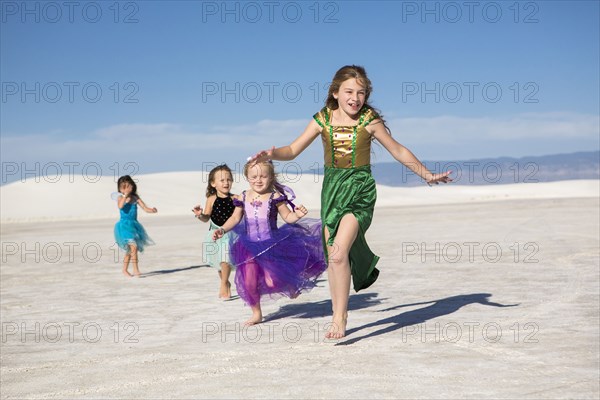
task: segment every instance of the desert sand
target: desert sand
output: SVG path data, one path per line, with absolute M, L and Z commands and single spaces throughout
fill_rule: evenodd
M 139 219 L 156 242 L 140 258 L 141 278 L 125 278 L 121 273 L 122 252 L 116 250 L 111 232 L 118 215 L 109 193 L 116 190 L 113 179 L 94 183 L 18 183 L 2 186 L 2 258 L 0 286 L 2 334 L 0 380 L 1 398 L 71 399 L 96 398 L 321 398 L 325 399 L 402 398 L 588 398 L 599 398 L 599 262 L 600 205 L 598 180 L 474 187 L 458 186 L 403 188 L 379 187 L 378 207 L 367 237 L 374 252 L 380 256 L 380 279 L 371 287 L 358 293 L 351 291 L 347 337 L 339 340 L 323 339 L 331 308 L 326 274 L 315 289 L 297 298 L 266 302 L 263 306 L 265 323 L 245 329 L 241 324 L 251 313 L 238 297 L 227 301 L 218 300 L 218 272 L 203 264 L 202 241 L 208 226 L 192 218 L 190 208 L 201 201 L 204 183 L 190 185 L 190 176 L 161 174 L 140 177 L 140 192 L 148 205 L 159 208 L 157 216 L 140 212 Z M 293 186 L 313 218 L 318 216 L 318 185 L 300 182 Z M 234 189 L 245 187 L 240 181 Z

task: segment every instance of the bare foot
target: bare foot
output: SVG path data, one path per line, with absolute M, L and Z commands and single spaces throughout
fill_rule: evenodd
M 339 339 L 344 337 L 347 323 L 347 314 L 342 317 L 338 317 L 334 314 L 332 321 L 327 333 L 325 334 L 325 338 L 332 339 Z
M 231 297 L 231 284 L 228 280 L 225 285 L 221 285 L 219 294 L 219 298 L 224 299 L 230 299 Z
M 126 270 L 124 270 L 122 271 L 125 276 L 129 277 L 133 277 L 133 275 Z
M 133 277 L 134 275 L 137 279 L 138 278 L 142 275 L 141 274 L 139 270 L 135 271 L 134 270 Z
M 247 320 L 244 324 L 245 326 L 249 326 L 261 323 L 262 321 L 262 313 L 260 312 L 253 312 L 253 314 L 251 318 Z

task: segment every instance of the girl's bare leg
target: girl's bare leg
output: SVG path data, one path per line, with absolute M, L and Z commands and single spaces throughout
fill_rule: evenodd
M 132 277 L 134 275 L 130 274 L 128 270 L 131 256 L 128 252 L 124 257 L 123 265 L 123 269 L 122 271 L 124 275 L 128 277 Z
M 260 302 L 255 306 L 251 306 L 252 312 L 252 317 L 245 322 L 246 326 L 258 324 L 262 322 L 262 312 Z
M 131 260 L 133 264 L 133 274 L 135 277 L 139 277 L 141 275 L 140 271 L 138 267 L 138 250 L 136 245 L 130 245 L 130 248 Z
M 246 265 L 245 283 L 247 291 L 252 298 L 253 302 L 256 302 L 256 305 L 251 306 L 252 312 L 252 317 L 245 322 L 245 325 L 252 325 L 257 324 L 262 322 L 262 312 L 260 302 L 260 293 L 258 292 L 258 288 L 259 268 L 257 264 L 251 262 Z
M 336 291 L 336 281 L 333 277 L 334 273 L 330 267 L 330 261 L 335 253 L 335 245 L 331 246 L 327 246 L 328 259 L 326 260 L 328 264 L 327 272 L 328 276 L 328 281 L 329 285 L 332 304 L 332 313 L 336 307 L 336 299 L 333 295 Z M 325 240 L 325 243 L 327 243 L 330 237 L 329 231 L 327 227 L 325 227 L 323 232 Z
M 324 337 L 336 339 L 344 337 L 347 323 L 347 313 L 351 276 L 349 257 L 349 252 L 352 245 L 357 236 L 359 227 L 356 217 L 352 214 L 347 214 L 341 220 L 333 246 L 328 246 L 329 259 L 328 262 L 328 278 L 332 300 L 333 316 L 331 325 Z M 328 233 L 325 238 L 328 239 Z
M 223 262 L 219 265 L 221 266 L 221 271 L 219 271 L 219 275 L 221 280 L 219 298 L 227 299 L 231 298 L 231 285 L 229 281 L 229 277 L 231 272 L 231 265 L 227 263 Z

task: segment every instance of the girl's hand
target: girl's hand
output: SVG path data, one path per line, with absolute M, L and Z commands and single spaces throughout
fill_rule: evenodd
M 215 241 L 223 236 L 225 232 L 224 232 L 223 228 L 220 228 L 216 230 L 213 232 L 212 238 L 214 242 Z
M 253 162 L 253 165 L 256 164 L 264 162 L 272 159 L 273 153 L 274 149 L 275 151 L 275 147 L 274 145 L 271 149 L 267 150 L 263 150 L 259 152 L 253 156 L 248 159 L 249 162 Z
M 150 209 L 150 213 L 157 213 L 157 209 L 158 208 L 154 207 Z
M 299 220 L 300 219 L 306 215 L 308 211 L 307 210 L 303 205 L 301 205 L 297 207 L 296 206 L 295 213 Z
M 200 217 L 202 214 L 203 210 L 201 206 L 200 205 L 196 205 L 192 210 L 196 218 Z
M 426 181 L 429 186 L 433 184 L 439 184 L 439 182 L 445 183 L 452 182 L 452 179 L 448 176 L 450 175 L 452 171 L 446 171 L 448 172 L 437 174 L 432 174 L 430 178 Z

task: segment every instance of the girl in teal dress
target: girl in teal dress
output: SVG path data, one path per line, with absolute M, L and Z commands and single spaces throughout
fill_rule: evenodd
M 325 107 L 315 114 L 303 133 L 288 146 L 261 151 L 253 157 L 258 163 L 268 159 L 285 161 L 294 159 L 308 147 L 317 137 L 321 137 L 324 148 L 324 160 L 325 172 L 321 197 L 321 216 L 323 227 L 323 243 L 325 253 L 328 257 L 328 278 L 332 300 L 333 319 L 326 338 L 344 338 L 347 322 L 347 311 L 351 277 L 355 291 L 365 289 L 375 282 L 379 274 L 376 265 L 379 259 L 370 249 L 365 239 L 365 234 L 371 223 L 376 199 L 376 186 L 370 170 L 371 141 L 376 138 L 392 156 L 426 181 L 429 185 L 450 182 L 450 171 L 434 175 L 415 157 L 413 153 L 394 139 L 382 118 L 368 102 L 372 87 L 364 68 L 352 65 L 343 67 L 336 72 L 328 91 Z
M 138 252 L 143 252 L 145 246 L 154 244 L 142 225 L 137 220 L 137 207 L 138 205 L 145 211 L 149 213 L 157 213 L 157 208 L 148 208 L 137 194 L 137 185 L 129 175 L 119 177 L 118 183 L 117 181 L 119 191 L 117 200 L 120 213 L 120 219 L 116 224 L 114 229 L 115 241 L 120 248 L 126 251 L 124 258 L 123 269 L 123 274 L 128 277 L 134 276 L 139 277 L 140 273 L 138 265 Z M 130 261 L 133 261 L 133 276 L 128 270 Z

